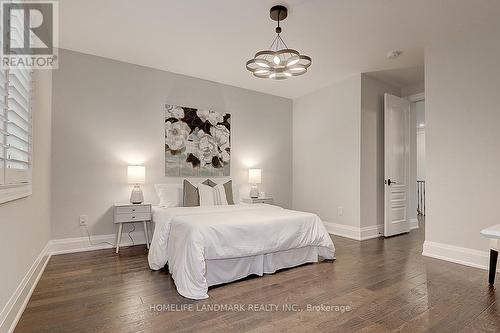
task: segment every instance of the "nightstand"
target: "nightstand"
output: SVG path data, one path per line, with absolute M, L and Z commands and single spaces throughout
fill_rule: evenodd
M 120 246 L 122 230 L 124 223 L 130 223 L 143 222 L 146 245 L 149 250 L 149 240 L 147 222 L 150 222 L 152 218 L 152 213 L 151 204 L 133 204 L 127 203 L 125 204 L 115 204 L 113 209 L 114 223 L 120 225 L 117 231 L 116 240 L 116 253 L 118 253 Z
M 272 204 L 273 202 L 273 198 L 271 197 L 260 197 L 258 198 L 242 198 L 243 203 L 252 204 L 262 203 L 267 204 Z

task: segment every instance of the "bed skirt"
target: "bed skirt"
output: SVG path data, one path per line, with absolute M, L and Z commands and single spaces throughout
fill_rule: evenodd
M 306 247 L 284 251 L 254 256 L 227 259 L 205 260 L 206 268 L 206 278 L 208 286 L 213 286 L 238 280 L 253 274 L 261 276 L 264 274 L 271 274 L 281 269 L 298 266 L 307 263 L 318 262 L 319 257 L 318 252 L 318 247 L 313 246 Z

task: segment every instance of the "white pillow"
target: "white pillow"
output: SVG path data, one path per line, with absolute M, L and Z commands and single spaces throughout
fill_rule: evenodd
M 234 179 L 232 182 L 232 187 L 233 201 L 235 205 L 240 204 L 240 200 L 241 196 L 240 192 L 241 190 L 241 186 L 236 184 L 235 185 Z M 220 184 L 224 184 L 233 179 L 224 177 L 223 179 L 220 179 L 215 183 Z M 227 198 L 226 196 L 226 200 L 227 202 Z
M 178 207 L 182 206 L 182 184 L 155 184 L 155 189 L 160 200 L 159 205 L 163 207 Z
M 213 189 L 214 203 L 216 205 L 228 205 L 228 203 L 225 189 L 224 184 L 219 184 L 212 188 Z
M 200 206 L 228 205 L 224 184 L 219 184 L 213 187 L 203 184 L 199 183 L 197 187 L 198 187 L 199 196 L 200 200 Z
M 212 187 L 199 183 L 197 186 L 199 192 L 200 206 L 213 206 L 215 205 L 214 198 L 214 191 Z

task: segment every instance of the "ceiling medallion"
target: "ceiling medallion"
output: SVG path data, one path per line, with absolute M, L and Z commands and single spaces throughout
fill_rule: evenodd
M 311 64 L 311 57 L 300 54 L 298 51 L 288 48 L 280 35 L 282 29 L 279 23 L 287 17 L 287 7 L 278 5 L 270 8 L 270 15 L 271 19 L 278 22 L 276 29 L 277 34 L 268 50 L 258 51 L 253 58 L 247 61 L 246 68 L 255 76 L 259 78 L 268 78 L 277 80 L 281 80 L 289 78 L 293 76 L 298 76 L 306 73 L 308 68 Z

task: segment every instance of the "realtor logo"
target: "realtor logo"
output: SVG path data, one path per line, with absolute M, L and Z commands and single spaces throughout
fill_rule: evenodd
M 52 69 L 57 68 L 57 49 L 56 44 L 58 40 L 57 13 L 57 1 L 1 1 L 2 36 L 1 37 L 1 69 L 29 68 L 30 69 Z

